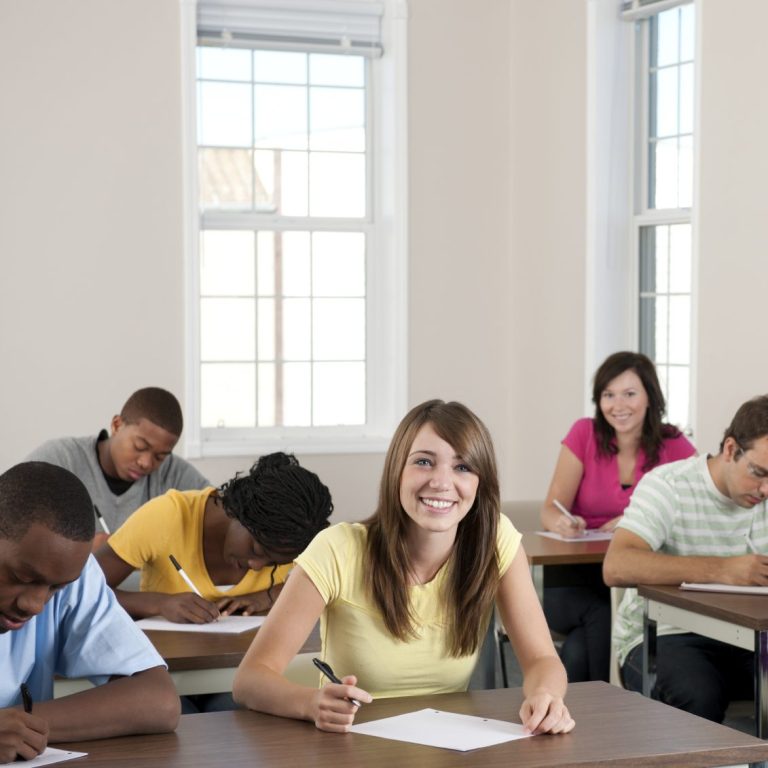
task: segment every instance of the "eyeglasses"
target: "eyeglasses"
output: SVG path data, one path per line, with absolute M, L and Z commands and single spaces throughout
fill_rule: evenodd
M 738 449 L 734 455 L 734 459 L 737 460 L 743 455 L 747 461 L 747 473 L 762 485 L 768 482 L 768 470 L 764 467 L 755 464 L 750 461 L 746 455 L 747 449 L 746 449 L 736 442 Z

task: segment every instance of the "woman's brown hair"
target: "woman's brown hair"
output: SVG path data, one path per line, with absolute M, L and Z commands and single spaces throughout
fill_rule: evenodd
M 458 657 L 474 653 L 486 631 L 499 580 L 499 571 L 496 548 L 497 531 L 500 508 L 498 477 L 492 440 L 487 429 L 477 416 L 461 403 L 431 400 L 414 407 L 402 420 L 393 437 L 386 456 L 376 512 L 365 522 L 368 528 L 366 581 L 374 602 L 381 611 L 385 625 L 392 635 L 405 642 L 416 634 L 408 595 L 410 561 L 406 538 L 409 520 L 400 502 L 401 477 L 416 434 L 426 424 L 430 424 L 440 438 L 448 442 L 479 480 L 475 501 L 464 519 L 459 523 L 443 594 L 448 630 L 446 649 L 451 656 Z

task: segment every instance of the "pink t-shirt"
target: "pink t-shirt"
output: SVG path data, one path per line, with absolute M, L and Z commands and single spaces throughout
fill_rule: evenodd
M 637 483 L 645 473 L 643 469 L 646 459 L 642 447 L 638 452 L 633 485 L 625 489 L 620 482 L 617 455 L 603 456 L 598 454 L 593 418 L 583 418 L 576 421 L 562 442 L 582 462 L 584 471 L 576 496 L 571 505 L 571 512 L 586 519 L 588 528 L 596 528 L 624 512 Z M 683 434 L 663 440 L 659 453 L 659 465 L 687 458 L 695 454 L 695 449 Z

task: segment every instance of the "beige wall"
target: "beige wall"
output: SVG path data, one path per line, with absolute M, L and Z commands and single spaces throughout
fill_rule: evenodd
M 714 451 L 737 406 L 753 395 L 768 393 L 768 361 L 762 341 L 766 327 L 766 270 L 768 263 L 768 102 L 764 99 L 768 58 L 764 35 L 768 20 L 768 4 L 759 0 L 702 0 L 700 18 L 702 42 L 701 89 L 699 236 L 699 265 L 697 446 L 702 450 Z
M 498 447 L 505 498 L 537 498 L 544 494 L 561 436 L 583 409 L 585 372 L 587 0 L 410 0 L 409 89 L 410 194 L 409 403 L 435 396 L 465 400 L 489 423 Z M 152 383 L 183 393 L 183 322 L 178 0 L 0 0 L 0 338 L 2 423 L 1 470 L 49 436 L 90 433 L 105 425 L 132 389 Z M 727 0 L 703 0 L 702 54 L 699 364 L 697 421 L 700 435 L 715 438 L 737 402 L 765 387 L 766 366 L 759 346 L 766 217 L 764 188 L 768 118 L 760 79 L 766 63 L 760 32 L 768 21 L 768 10 L 760 0 L 740 0 L 738 15 Z M 339 518 L 356 519 L 368 514 L 375 500 L 382 455 L 301 456 L 332 487 Z M 242 458 L 195 462 L 216 483 L 247 464 Z

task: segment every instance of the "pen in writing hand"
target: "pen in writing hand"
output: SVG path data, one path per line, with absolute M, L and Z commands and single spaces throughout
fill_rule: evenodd
M 169 558 L 173 565 L 175 567 L 179 574 L 187 584 L 193 592 L 202 598 L 203 596 L 189 577 L 179 563 L 172 554 L 169 554 Z
M 30 692 L 28 686 L 24 683 L 22 683 L 20 688 L 24 711 L 27 713 L 32 713 L 33 705 L 33 700 Z
M 578 526 L 578 521 L 570 511 L 555 498 L 553 501 L 554 506 L 563 514 L 564 514 L 572 524 Z
M 343 684 L 341 680 L 337 677 L 330 666 L 326 663 L 317 658 L 313 658 L 312 661 L 315 666 L 332 682 L 338 684 Z M 358 707 L 361 707 L 361 702 L 351 697 L 349 701 Z
M 103 516 L 96 505 L 94 503 L 93 507 L 95 515 L 102 529 L 105 534 L 110 535 L 111 533 Z

